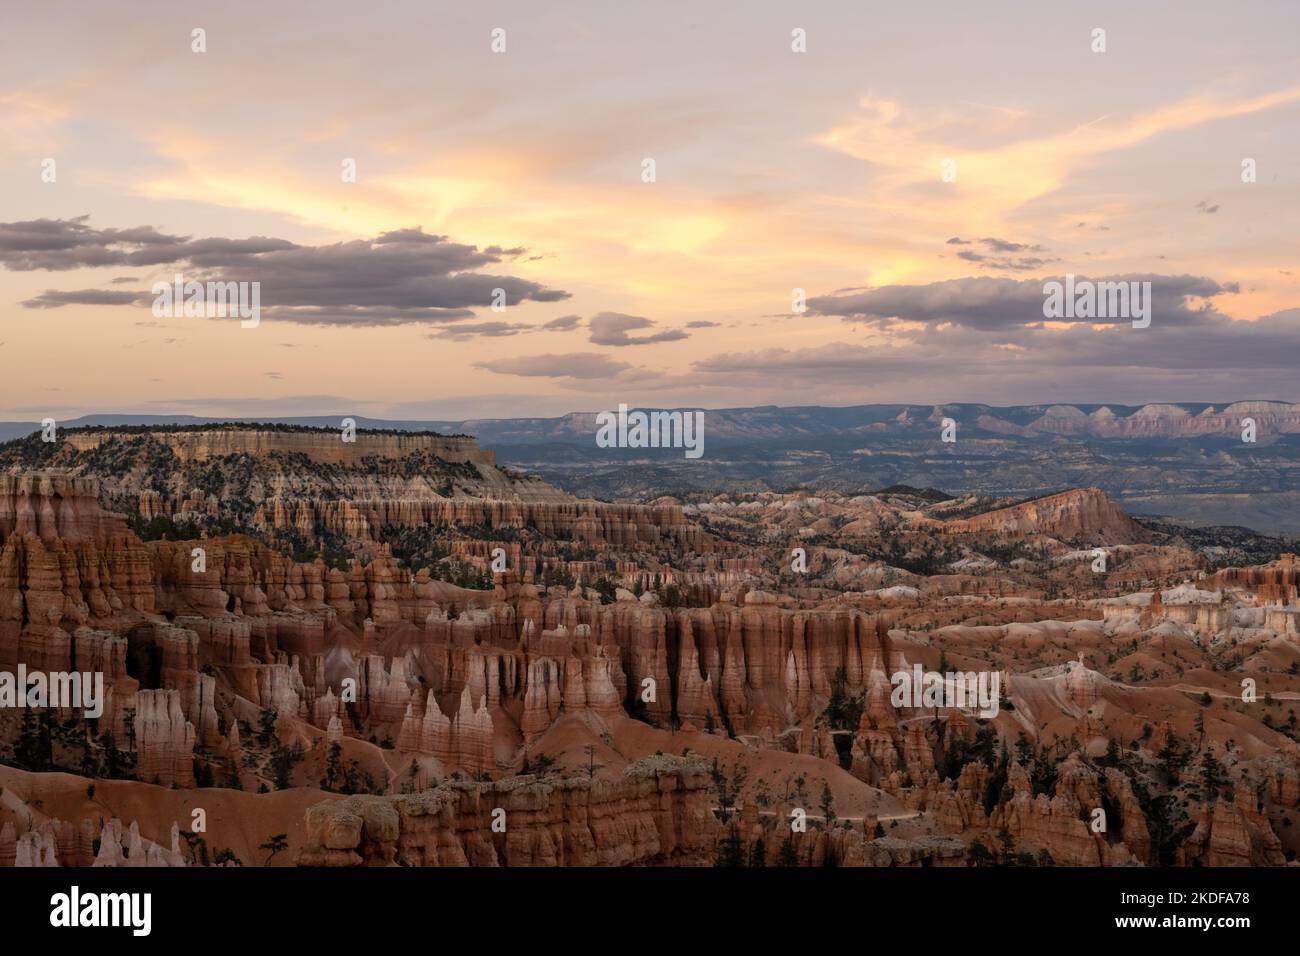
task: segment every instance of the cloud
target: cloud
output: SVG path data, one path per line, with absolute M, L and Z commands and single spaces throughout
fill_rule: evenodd
M 979 239 L 981 244 L 996 252 L 1009 253 L 1027 251 L 1041 251 L 1041 246 L 1022 243 L 990 237 Z
M 983 277 L 967 277 L 919 285 L 890 285 L 854 294 L 813 297 L 808 300 L 808 309 L 815 314 L 840 316 L 846 321 L 889 326 L 899 323 L 922 323 L 928 326 L 952 325 L 987 331 L 1011 329 L 1044 322 L 1045 280 Z M 1235 283 L 1220 284 L 1212 279 L 1192 276 L 1161 276 L 1148 273 L 1101 277 L 1093 281 L 1151 281 L 1153 320 L 1165 324 L 1199 324 L 1218 314 L 1209 303 L 1196 309 L 1187 302 L 1189 298 L 1211 299 L 1222 294 L 1240 291 Z M 1128 323 L 1128 319 L 1063 318 L 1055 321 L 1085 324 Z M 1076 285 L 1089 277 L 1076 276 Z
M 964 111 L 906 110 L 899 102 L 868 95 L 861 98 L 857 112 L 815 139 L 819 144 L 872 165 L 878 190 L 896 202 L 900 194 L 923 195 L 937 186 L 942 159 L 955 158 L 960 177 L 951 186 L 968 221 L 1000 222 L 1012 211 L 1061 189 L 1077 171 L 1104 155 L 1132 149 L 1165 134 L 1290 105 L 1300 100 L 1300 86 L 1292 86 L 1252 97 L 1229 99 L 1197 94 L 1144 112 L 1105 116 L 1083 125 L 1062 123 L 1052 130 L 1013 116 L 991 123 L 987 115 Z
M 670 329 L 634 338 L 627 334 L 632 331 L 655 328 L 656 323 L 647 318 L 611 312 L 601 312 L 591 318 L 589 325 L 590 335 L 588 340 L 594 344 L 621 347 L 679 340 L 687 338 L 688 333 L 680 329 Z
M 977 243 L 989 252 L 977 252 L 972 249 L 963 249 L 956 253 L 957 258 L 977 264 L 982 268 L 1004 271 L 1033 271 L 1058 260 L 1054 257 L 1047 257 L 1035 255 L 1016 255 L 1020 253 L 1037 253 L 1045 251 L 1042 245 L 1017 242 L 994 237 L 986 237 L 975 240 L 963 240 L 959 236 L 946 240 L 947 245 L 971 246 Z
M 691 375 L 700 386 L 764 390 L 779 381 L 788 392 L 861 399 L 868 394 L 885 401 L 999 400 L 1017 404 L 1047 400 L 1050 395 L 1070 396 L 1069 401 L 1146 402 L 1162 395 L 1219 392 L 1240 398 L 1245 381 L 1255 397 L 1266 397 L 1289 388 L 1294 356 L 1300 349 L 1300 311 L 1300 307 L 1262 316 L 1253 321 L 1235 320 L 1211 311 L 1197 323 L 1162 322 L 1158 311 L 1150 327 L 1072 325 L 1065 328 L 1027 327 L 1001 330 L 996 336 L 981 328 L 948 325 L 939 331 L 930 328 L 897 330 L 883 341 L 865 345 L 843 341 L 809 348 L 780 348 L 718 354 L 693 362 Z M 942 370 L 940 392 L 936 392 L 936 370 Z
M 386 327 L 413 324 L 454 322 L 462 319 L 474 317 L 476 313 L 471 309 L 435 309 L 390 308 L 373 306 L 309 307 L 268 307 L 263 305 L 261 311 L 263 319 L 269 318 L 301 325 L 330 326 Z
M 530 331 L 534 331 L 536 327 L 523 323 L 515 323 L 499 321 L 453 325 L 433 333 L 427 337 L 435 339 L 465 340 L 476 337 L 507 337 Z
M 541 326 L 542 329 L 548 331 L 567 331 L 575 329 L 580 326 L 582 322 L 582 318 L 577 315 L 567 315 L 548 321 Z
M 1212 204 L 1207 201 L 1203 200 L 1196 204 L 1195 209 L 1204 214 L 1214 214 L 1218 212 L 1221 206 L 1218 203 Z
M 476 363 L 476 367 L 501 374 L 529 377 L 592 379 L 614 378 L 633 367 L 628 363 L 619 361 L 600 353 L 561 353 L 500 359 Z
M 149 226 L 126 229 L 94 229 L 88 223 L 89 215 L 67 219 L 46 219 L 0 223 L 0 264 L 13 271 L 62 271 L 79 268 L 121 265 L 155 266 L 182 262 L 200 251 L 210 254 L 215 251 L 214 244 L 225 244 L 228 251 L 240 251 L 253 254 L 294 247 L 292 243 L 282 240 L 251 239 L 238 242 L 227 240 L 206 240 L 193 243 L 187 238 L 161 232 Z
M 48 290 L 31 299 L 25 300 L 20 304 L 29 309 L 49 309 L 72 305 L 121 305 L 142 304 L 153 297 L 145 293 L 130 291 L 118 291 L 94 289 L 81 290 Z
M 474 307 L 488 306 L 502 296 L 508 306 L 525 301 L 552 302 L 569 298 L 569 293 L 520 278 L 476 271 L 522 254 L 523 249 L 466 245 L 412 228 L 384 232 L 376 237 L 318 246 L 304 246 L 276 238 L 256 237 L 240 240 L 217 238 L 195 239 L 163 233 L 152 227 L 129 229 L 94 229 L 82 218 L 0 223 L 0 264 L 14 271 L 59 270 L 119 265 L 170 267 L 162 281 L 172 281 L 172 272 L 181 272 L 188 281 L 259 281 L 263 318 L 316 325 L 388 326 L 424 322 L 444 322 L 472 316 Z M 23 303 L 32 308 L 52 308 L 67 304 L 124 304 L 128 292 L 97 300 L 85 289 L 64 302 L 53 291 Z
M 1035 271 L 1052 262 L 1059 261 L 1055 258 L 1030 256 L 1022 257 L 993 257 L 967 250 L 956 253 L 958 258 L 974 263 L 979 264 L 982 268 L 1009 271 Z
M 721 323 L 705 320 L 697 320 L 686 323 L 685 328 L 689 329 L 708 328 L 719 327 Z

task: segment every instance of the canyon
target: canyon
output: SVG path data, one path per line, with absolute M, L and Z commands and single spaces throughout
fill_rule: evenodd
M 1132 519 L 1101 487 L 1081 487 L 1025 500 L 977 493 L 954 497 L 913 488 L 729 492 L 611 502 L 583 499 L 510 468 L 468 437 L 359 430 L 351 443 L 330 427 L 206 425 L 63 429 L 53 444 L 29 437 L 0 446 L 0 670 L 95 671 L 105 675 L 104 714 L 0 708 L 0 865 L 615 866 L 1291 865 L 1300 849 L 1300 566 L 1289 552 L 1259 563 L 1213 564 L 1193 541 Z M 991 720 L 969 707 L 895 705 L 890 680 L 917 665 L 930 672 L 998 673 L 1003 699 Z

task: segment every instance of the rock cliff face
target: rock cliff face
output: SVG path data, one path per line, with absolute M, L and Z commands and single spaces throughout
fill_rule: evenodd
M 127 529 L 124 519 L 99 508 L 94 480 L 51 475 L 4 479 L 0 583 L 8 596 L 0 606 L 0 664 L 50 671 L 95 667 L 105 672 L 108 699 L 103 727 L 134 752 L 138 779 L 176 786 L 192 786 L 194 747 L 224 748 L 216 702 L 218 687 L 260 708 L 324 728 L 355 726 L 343 702 L 345 680 L 359 688 L 350 701 L 359 715 L 387 731 L 407 751 L 435 756 L 448 767 L 495 773 L 497 738 L 516 717 L 528 740 L 544 732 L 564 712 L 606 721 L 622 716 L 628 688 L 620 647 L 641 649 L 654 643 L 639 627 L 664 628 L 665 611 L 640 605 L 596 616 L 586 602 L 577 602 L 568 628 L 553 614 L 549 624 L 536 588 L 503 575 L 497 593 L 469 591 L 434 581 L 425 570 L 413 576 L 386 557 L 343 571 L 289 560 L 260 542 L 243 536 L 143 543 Z M 361 654 L 401 627 L 421 636 L 409 660 Z M 651 510 L 628 506 L 607 511 L 628 518 L 626 536 L 610 525 L 612 540 L 638 541 L 637 522 Z M 659 667 L 664 699 L 655 712 L 671 711 L 671 678 Z M 348 633 L 361 635 L 357 647 L 337 643 Z M 201 569 L 193 561 L 196 547 L 204 553 Z M 216 678 L 198 671 L 219 666 Z
M 947 530 L 955 534 L 993 533 L 1018 535 L 1041 534 L 1064 540 L 1084 539 L 1106 544 L 1130 544 L 1151 539 L 1150 534 L 1127 515 L 1099 488 L 1072 490 L 982 514 L 972 518 L 949 522 Z
M 687 524 L 679 506 L 650 507 L 577 500 L 538 479 L 497 468 L 493 453 L 480 448 L 473 438 L 418 434 L 396 435 L 359 432 L 351 442 L 329 429 L 269 430 L 230 427 L 208 431 L 151 429 L 146 432 L 66 429 L 59 444 L 33 446 L 32 455 L 70 475 L 97 475 L 100 496 L 146 522 L 162 517 L 186 521 L 197 530 L 226 525 L 299 541 L 337 538 L 353 542 L 374 542 L 397 529 L 435 530 L 459 526 L 530 531 L 544 538 L 565 538 L 587 546 L 709 548 L 709 537 Z M 24 488 L 0 492 L 0 536 L 7 522 L 22 529 L 43 527 L 48 538 L 60 523 L 78 520 L 57 494 L 58 512 L 41 505 Z
M 1010 776 L 1013 793 L 1011 800 L 997 808 L 989 822 L 993 833 L 1005 829 L 1013 835 L 1018 846 L 1046 850 L 1056 864 L 1071 866 L 1110 866 L 1149 862 L 1151 844 L 1147 822 L 1127 778 L 1113 769 L 1103 777 L 1085 765 L 1077 754 L 1072 754 L 1060 767 L 1054 796 L 1034 795 L 1028 774 L 1018 764 L 1013 766 Z M 1115 818 L 1096 817 L 1094 812 L 1100 809 L 1104 815 L 1109 807 Z M 1094 830 L 1094 820 L 1104 824 L 1104 830 Z
M 1277 561 L 1267 565 L 1247 567 L 1233 567 L 1219 570 L 1202 585 L 1202 590 L 1217 591 L 1227 588 L 1237 588 L 1247 590 L 1257 595 L 1260 603 L 1285 607 L 1293 605 L 1300 589 L 1300 564 L 1294 554 L 1281 554 Z
M 1196 829 L 1182 850 L 1182 862 L 1214 867 L 1239 866 L 1277 866 L 1286 863 L 1280 841 L 1253 795 L 1240 791 L 1234 801 L 1218 801 L 1199 810 Z
M 58 818 L 50 818 L 20 834 L 16 832 L 13 822 L 6 822 L 0 829 L 0 867 L 183 867 L 188 865 L 181 849 L 179 828 L 174 822 L 171 827 L 169 844 L 165 846 L 143 837 L 137 820 L 125 827 L 120 819 L 97 820 L 82 819 L 79 826 Z
M 928 834 L 905 838 L 877 834 L 876 819 L 868 816 L 859 823 L 845 821 L 841 826 L 830 829 L 814 826 L 799 832 L 792 832 L 781 817 L 761 817 L 747 810 L 740 813 L 736 826 L 737 839 L 746 846 L 761 848 L 761 861 L 746 858 L 746 865 L 774 866 L 911 868 L 930 867 L 959 867 L 966 864 L 966 844 L 957 837 L 939 834 Z
M 774 595 L 749 590 L 740 602 L 676 611 L 630 598 L 606 605 L 583 598 L 544 596 L 506 573 L 495 592 L 462 591 L 420 574 L 411 577 L 387 557 L 344 572 L 289 560 L 254 539 L 238 536 L 190 542 L 141 542 L 89 501 L 79 505 L 87 523 L 113 536 L 114 549 L 102 557 L 90 540 L 11 535 L 0 555 L 0 571 L 9 566 L 15 598 L 0 656 L 53 670 L 71 669 L 75 642 L 66 627 L 134 620 L 126 639 L 159 662 L 159 686 L 179 695 L 134 717 L 151 748 L 191 750 L 196 726 L 211 739 L 215 722 L 202 708 L 196 673 L 203 659 L 228 665 L 233 684 L 256 705 L 295 715 L 322 713 L 315 702 L 329 692 L 339 697 L 345 676 L 360 681 L 362 713 L 400 725 L 396 736 L 414 751 L 436 754 L 474 771 L 492 769 L 492 720 L 487 709 L 517 700 L 525 739 L 540 735 L 563 713 L 587 712 L 605 720 L 622 715 L 632 688 L 652 687 L 645 709 L 653 717 L 725 722 L 737 732 L 773 734 L 813 713 L 814 698 L 827 698 L 836 672 L 844 670 L 850 691 L 862 688 L 865 673 L 889 667 L 888 641 L 875 617 L 855 611 L 799 612 L 778 606 Z M 382 663 L 361 667 L 355 659 L 323 682 L 327 654 L 340 629 L 371 627 L 378 637 L 404 626 L 424 635 L 411 667 L 387 673 Z M 148 765 L 164 782 L 187 779 L 174 755 Z M 193 570 L 193 547 L 205 551 L 204 571 Z M 184 705 L 189 732 L 173 720 L 175 707 Z M 452 620 L 444 612 L 455 603 L 464 609 Z M 275 655 L 297 657 L 286 671 Z M 76 557 L 57 559 L 71 548 Z
M 542 535 L 568 538 L 585 545 L 632 547 L 679 543 L 707 551 L 708 538 L 686 525 L 680 507 L 648 508 L 644 506 L 558 500 L 536 501 L 424 497 L 390 497 L 378 489 L 349 489 L 358 496 L 341 499 L 277 497 L 263 503 L 253 515 L 251 525 L 258 530 L 294 530 L 333 534 L 349 539 L 378 540 L 384 528 L 440 528 L 460 525 L 499 529 L 529 529 Z
M 617 781 L 515 779 L 491 785 L 459 784 L 397 797 L 356 797 L 316 805 L 307 812 L 307 844 L 298 861 L 302 866 L 574 866 L 703 865 L 710 859 L 718 825 L 711 811 L 706 768 L 701 762 L 663 756 L 636 762 Z
M 123 516 L 103 512 L 97 500 L 97 485 L 92 479 L 73 479 L 57 475 L 0 476 L 0 592 L 0 666 L 15 666 L 20 660 L 48 670 L 69 670 L 79 640 L 96 643 L 80 631 L 90 621 L 133 612 L 147 613 L 153 610 L 153 573 L 148 549 L 127 529 Z
M 104 513 L 98 502 L 99 482 L 92 478 L 75 478 L 56 474 L 28 473 L 15 475 L 0 475 L 0 545 L 11 536 L 33 535 L 48 544 L 60 540 L 75 542 L 85 541 L 101 546 L 121 537 L 126 527 L 120 516 Z
M 300 455 L 312 462 L 337 465 L 362 466 L 371 458 L 401 458 L 420 453 L 449 462 L 468 463 L 495 470 L 495 454 L 480 448 L 476 440 L 469 437 L 420 434 L 398 435 L 358 432 L 353 441 L 343 441 L 341 430 L 306 429 L 290 431 L 228 428 L 227 429 L 171 431 L 164 429 L 150 430 L 150 436 L 171 450 L 182 463 L 215 459 L 236 455 L 259 457 Z M 89 451 L 120 440 L 130 433 L 108 430 L 80 431 L 68 430 L 62 439 L 78 451 Z
M 164 785 L 193 786 L 193 753 L 196 737 L 194 728 L 181 709 L 179 693 L 174 690 L 139 691 L 135 701 L 134 735 L 138 749 L 137 772 L 140 779 Z

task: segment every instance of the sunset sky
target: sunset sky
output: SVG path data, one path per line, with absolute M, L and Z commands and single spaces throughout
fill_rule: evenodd
M 0 51 L 0 418 L 23 420 L 101 412 L 462 418 L 550 414 L 633 405 L 1114 402 L 1300 399 L 1294 368 L 1300 345 L 1300 10 L 1292 3 L 432 3 L 169 3 L 27 5 L 6 12 Z M 1150 279 L 1157 293 L 1152 326 L 1043 320 L 1042 283 L 1065 274 Z M 175 275 L 261 282 L 262 322 L 252 330 L 231 319 L 153 317 L 149 288 Z M 505 312 L 488 307 L 495 287 L 508 289 Z M 792 289 L 806 289 L 808 311 L 792 312 Z M 791 52 L 794 29 L 806 30 L 807 53 Z M 206 30 L 206 53 L 191 51 L 193 29 Z M 492 29 L 505 29 L 506 52 L 492 52 Z M 1106 53 L 1092 52 L 1094 28 L 1106 30 Z M 356 160 L 356 183 L 341 181 L 344 160 Z M 1242 160 L 1255 160 L 1256 182 L 1242 182 Z M 656 182 L 641 181 L 645 158 L 656 162 Z M 942 181 L 943 160 L 955 160 L 956 181 Z M 45 159 L 55 160 L 55 182 L 41 180 Z

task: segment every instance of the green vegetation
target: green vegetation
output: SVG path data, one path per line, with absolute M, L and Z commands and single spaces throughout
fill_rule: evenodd
M 342 794 L 375 793 L 382 792 L 382 788 L 377 789 L 374 781 L 370 774 L 361 769 L 357 760 L 351 760 L 345 767 L 342 758 L 342 748 L 340 742 L 335 741 L 331 744 L 327 753 L 325 775 L 321 782 L 321 789 Z
M 288 848 L 287 834 L 282 833 L 274 835 L 268 840 L 260 845 L 258 849 L 269 850 L 269 855 L 263 864 L 268 867 L 276 854 Z
M 832 692 L 826 708 L 821 716 L 832 730 L 857 731 L 865 705 L 865 693 L 854 696 L 847 695 L 847 672 L 841 667 L 835 671 L 832 682 Z

